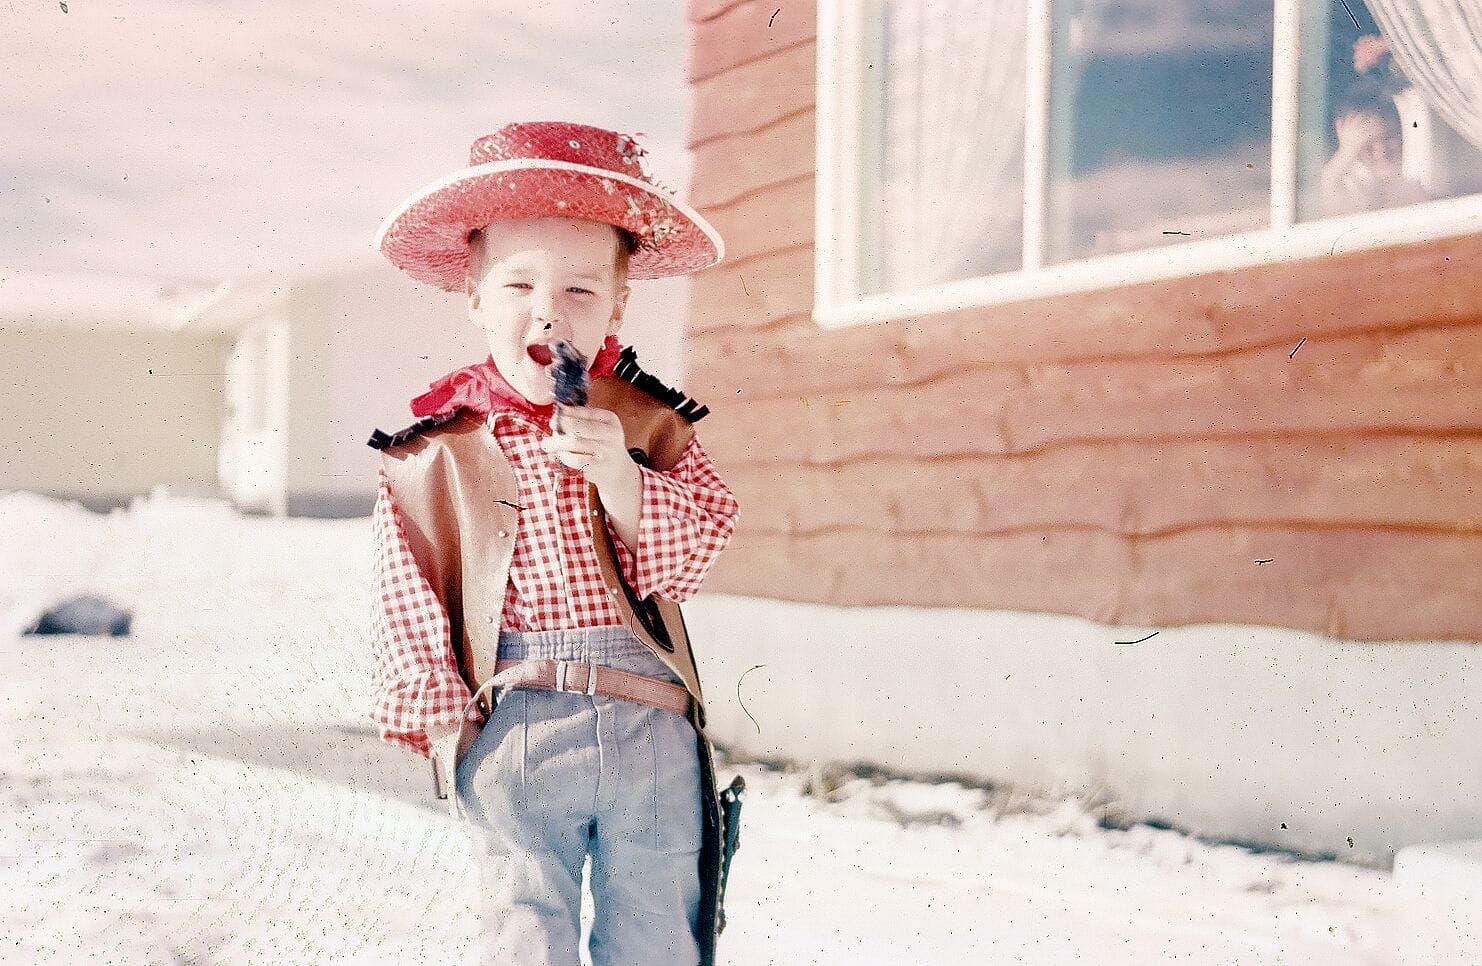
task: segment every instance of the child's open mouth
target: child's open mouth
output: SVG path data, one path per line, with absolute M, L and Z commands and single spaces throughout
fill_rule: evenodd
M 554 360 L 554 356 L 550 346 L 544 343 L 538 343 L 527 346 L 527 355 L 538 365 L 544 368 L 550 366 Z

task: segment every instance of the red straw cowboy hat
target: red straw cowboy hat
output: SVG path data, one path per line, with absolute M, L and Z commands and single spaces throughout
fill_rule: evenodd
M 629 261 L 629 278 L 648 279 L 687 274 L 719 263 L 725 250 L 719 234 L 697 212 L 669 196 L 646 176 L 638 159 L 645 153 L 630 136 L 600 128 L 564 122 L 526 122 L 512 124 L 476 140 L 471 147 L 469 166 L 414 193 L 385 220 L 377 235 L 377 246 L 395 265 L 417 279 L 452 292 L 464 289 L 470 233 L 496 220 L 563 216 L 609 223 L 631 232 L 638 244 Z

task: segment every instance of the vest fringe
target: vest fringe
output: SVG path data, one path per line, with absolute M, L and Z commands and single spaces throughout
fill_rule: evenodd
M 656 377 L 639 367 L 637 363 L 635 350 L 630 346 L 624 348 L 612 373 L 672 409 L 690 423 L 696 423 L 709 413 L 709 409 L 681 391 L 668 386 Z
M 408 427 L 393 434 L 388 434 L 378 429 L 374 430 L 367 443 L 372 449 L 382 450 L 403 444 L 430 430 L 450 422 L 457 418 L 460 411 L 456 410 L 450 413 L 427 417 Z

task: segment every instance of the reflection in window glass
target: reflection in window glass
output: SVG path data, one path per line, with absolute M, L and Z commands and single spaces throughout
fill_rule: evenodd
M 1022 238 L 1026 3 L 971 0 L 880 0 L 864 21 L 879 33 L 866 44 L 864 88 L 876 101 L 864 120 L 860 207 L 862 287 L 865 292 L 882 292 L 1017 270 L 1022 264 Z
M 1047 257 L 1053 262 L 1114 253 L 1262 228 L 1269 224 L 1273 0 L 1063 0 L 1054 4 Z
M 1347 0 L 1347 7 L 1306 0 L 1303 20 L 1298 193 L 1298 215 L 1303 220 L 1378 210 L 1482 191 L 1482 47 L 1476 29 L 1453 0 Z

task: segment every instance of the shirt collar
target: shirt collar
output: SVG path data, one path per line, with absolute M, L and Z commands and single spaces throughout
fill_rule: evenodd
M 413 414 L 419 417 L 442 416 L 461 410 L 467 410 L 486 417 L 497 411 L 513 411 L 526 415 L 541 424 L 548 425 L 554 406 L 533 404 L 510 385 L 489 357 L 483 361 L 451 372 L 430 384 L 428 391 L 412 399 L 410 404 Z M 609 336 L 595 357 L 589 371 L 593 378 L 611 374 L 621 352 L 621 347 L 614 336 Z

